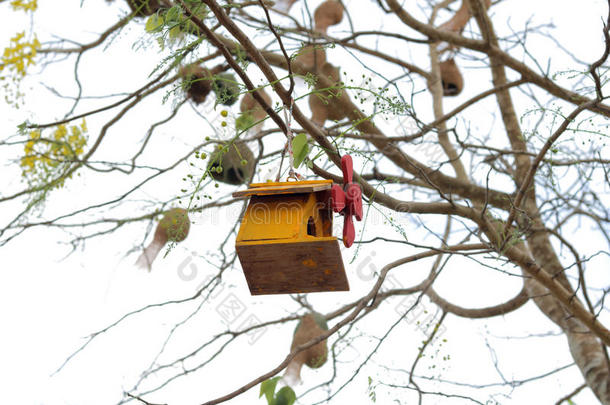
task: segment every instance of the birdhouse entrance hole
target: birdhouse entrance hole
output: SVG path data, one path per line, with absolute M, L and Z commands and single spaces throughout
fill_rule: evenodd
M 307 234 L 311 236 L 316 236 L 316 232 L 315 223 L 313 217 L 310 216 L 308 220 L 307 229 Z
M 330 202 L 332 180 L 251 184 L 249 189 L 233 193 L 234 197 L 250 197 L 236 240 L 236 250 L 244 272 L 251 294 L 278 294 L 349 290 L 338 242 L 332 235 L 332 208 Z

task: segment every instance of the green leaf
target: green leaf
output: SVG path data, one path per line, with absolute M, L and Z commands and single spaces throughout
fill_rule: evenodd
M 182 12 L 181 8 L 177 6 L 174 6 L 168 10 L 165 14 L 165 21 L 168 23 L 175 23 L 180 22 L 180 17 L 182 16 Z
M 190 7 L 193 14 L 201 20 L 205 20 L 207 18 L 208 14 L 208 9 L 205 4 L 201 3 L 201 1 L 197 0 L 197 2 L 191 6 Z
M 29 124 L 29 123 L 27 120 L 17 126 L 19 133 L 24 134 L 26 131 Z
M 307 138 L 306 134 L 302 133 L 294 137 L 292 142 L 292 146 L 294 158 L 294 167 L 298 168 L 305 159 L 309 153 L 309 146 L 307 142 Z
M 239 132 L 244 131 L 248 129 L 253 126 L 255 122 L 254 118 L 250 112 L 248 111 L 241 113 L 236 119 L 235 124 L 236 128 Z
M 292 405 L 296 400 L 296 395 L 292 388 L 285 386 L 279 390 L 276 396 L 274 405 Z
M 182 32 L 179 26 L 175 26 L 169 30 L 169 37 L 170 39 L 174 39 L 180 36 Z
M 277 383 L 281 377 L 278 376 L 265 381 L 261 383 L 259 398 L 265 395 L 267 400 L 270 405 L 272 404 Z
M 165 49 L 165 42 L 163 38 L 164 37 L 160 37 L 156 38 L 157 43 L 162 51 L 163 50 Z
M 163 17 L 156 14 L 152 14 L 148 19 L 146 23 L 145 28 L 146 32 L 151 33 L 160 31 L 162 27 L 164 22 Z

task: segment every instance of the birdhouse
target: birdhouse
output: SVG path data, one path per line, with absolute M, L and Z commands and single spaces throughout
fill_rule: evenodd
M 333 185 L 331 179 L 311 181 L 283 182 L 250 184 L 249 189 L 232 193 L 235 198 L 250 198 L 236 240 L 236 250 L 252 295 L 302 293 L 333 291 L 348 291 L 349 287 L 337 238 L 332 235 L 333 211 L 349 215 L 350 229 L 347 233 L 348 247 L 353 241 L 354 230 L 348 203 L 350 193 L 344 193 L 343 188 L 337 185 Z M 349 185 L 357 188 L 358 199 L 360 195 L 360 187 L 351 184 L 351 175 Z M 360 217 L 356 214 L 357 219 L 361 218 L 362 207 L 360 198 Z M 344 244 L 346 233 L 344 229 Z

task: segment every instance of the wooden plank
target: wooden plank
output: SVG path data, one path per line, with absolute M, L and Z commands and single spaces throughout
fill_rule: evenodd
M 322 184 L 308 184 L 300 185 L 298 184 L 282 186 L 274 186 L 250 188 L 245 190 L 235 192 L 231 195 L 235 198 L 243 198 L 254 195 L 273 195 L 284 194 L 307 193 L 322 191 L 330 189 L 333 185 L 330 183 L 326 183 Z
M 298 181 L 276 182 L 252 183 L 248 186 L 251 188 L 255 188 L 275 186 L 285 186 L 298 184 L 299 185 L 307 185 L 328 184 L 332 184 L 332 180 L 304 180 L 302 181 Z
M 338 242 L 335 238 L 329 240 L 292 243 L 274 243 L 251 245 L 237 243 L 236 248 L 250 291 L 254 295 L 303 293 L 333 291 L 349 291 L 349 286 L 342 260 Z

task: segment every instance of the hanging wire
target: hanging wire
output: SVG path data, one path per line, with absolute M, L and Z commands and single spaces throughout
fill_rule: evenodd
M 278 42 L 283 55 L 286 60 L 290 85 L 287 93 L 290 98 L 290 104 L 287 109 L 286 103 L 283 107 L 286 126 L 286 132 L 287 142 L 282 154 L 278 171 L 276 182 L 279 182 L 282 170 L 283 161 L 286 153 L 288 150 L 290 168 L 289 171 L 288 180 L 292 179 L 297 180 L 304 178 L 294 171 L 294 159 L 292 145 L 293 136 L 290 123 L 292 119 L 294 99 L 292 97 L 295 85 L 294 77 L 291 65 L 292 65 L 291 60 L 284 46 L 281 35 L 277 31 L 272 23 L 269 11 L 263 0 L 258 0 L 258 4 L 262 7 L 266 17 L 269 30 L 271 31 L 276 38 Z
M 286 144 L 283 149 L 283 151 L 281 155 L 280 163 L 277 176 L 276 177 L 275 181 L 278 182 L 280 181 L 280 178 L 282 170 L 283 163 L 286 151 L 287 145 L 288 144 Z
M 290 101 L 290 105 L 287 107 L 284 103 L 283 109 L 284 113 L 284 117 L 286 125 L 286 129 L 287 142 L 282 154 L 280 165 L 276 179 L 276 182 L 279 182 L 281 174 L 283 161 L 285 155 L 288 151 L 289 169 L 289 173 L 287 179 L 288 180 L 292 179 L 297 181 L 303 177 L 294 170 L 294 156 L 292 146 L 293 137 L 293 133 L 291 128 L 291 124 L 293 113 L 293 108 L 294 100 L 291 96 Z
M 288 179 L 292 178 L 297 179 L 295 175 L 294 166 L 294 156 L 292 146 L 293 135 L 291 127 L 292 115 L 293 102 L 293 98 L 291 96 L 290 101 L 290 105 L 288 111 L 284 104 L 284 116 L 287 128 L 287 145 L 289 161 L 289 172 Z

